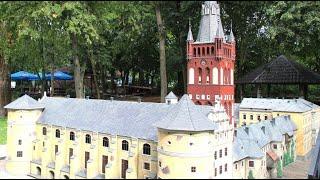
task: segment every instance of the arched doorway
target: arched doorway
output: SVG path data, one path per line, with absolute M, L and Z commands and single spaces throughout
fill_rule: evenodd
M 70 178 L 66 175 L 62 176 L 65 178 L 63 179 L 68 179 Z
M 49 171 L 49 177 L 50 179 L 54 179 L 54 172 L 53 171 Z
M 41 176 L 41 168 L 39 167 L 36 168 L 37 172 L 37 175 L 40 176 Z

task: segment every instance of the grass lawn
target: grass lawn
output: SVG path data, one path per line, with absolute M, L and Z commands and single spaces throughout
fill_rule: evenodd
M 5 144 L 6 144 L 7 136 L 7 120 L 5 119 L 0 118 L 0 145 Z

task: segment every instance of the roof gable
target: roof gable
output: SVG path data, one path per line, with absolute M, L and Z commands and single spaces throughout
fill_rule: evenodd
M 40 103 L 29 96 L 27 95 L 25 95 L 21 97 L 10 103 L 3 108 L 9 109 L 22 110 L 42 109 L 44 108 L 44 106 L 40 104 Z

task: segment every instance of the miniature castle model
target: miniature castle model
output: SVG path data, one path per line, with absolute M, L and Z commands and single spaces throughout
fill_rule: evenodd
M 188 68 L 188 82 L 187 91 L 190 97 L 196 104 L 203 105 L 212 105 L 215 101 L 215 97 L 220 97 L 221 102 L 230 118 L 232 124 L 232 120 L 234 97 L 234 67 L 236 51 L 235 50 L 235 38 L 231 28 L 229 36 L 225 36 L 221 20 L 219 4 L 215 1 L 206 1 L 202 6 L 201 19 L 197 39 L 194 41 L 191 29 L 191 25 L 189 25 L 189 30 L 187 38 L 187 50 Z
M 229 119 L 224 110 L 218 102 L 215 106 L 196 106 L 185 94 L 178 102 L 174 94 L 170 93 L 166 99 L 172 103 L 153 103 L 82 99 L 45 97 L 39 102 L 26 95 L 7 105 L 8 113 L 8 153 L 7 172 L 14 174 L 28 174 L 38 178 L 147 178 L 215 178 L 232 178 L 232 153 L 233 127 L 229 123 Z M 230 169 L 214 176 L 213 170 L 223 166 Z M 223 150 L 223 158 L 214 159 L 214 154 Z

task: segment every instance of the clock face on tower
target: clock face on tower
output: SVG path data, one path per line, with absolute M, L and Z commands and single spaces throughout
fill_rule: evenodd
M 201 65 L 206 65 L 206 60 L 202 59 L 201 61 Z

